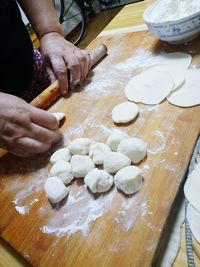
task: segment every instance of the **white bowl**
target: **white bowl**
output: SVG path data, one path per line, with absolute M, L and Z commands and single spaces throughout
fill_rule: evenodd
M 143 15 L 144 22 L 145 22 L 151 32 L 160 39 L 168 42 L 174 44 L 178 44 L 186 42 L 191 40 L 195 38 L 199 35 L 200 31 L 200 11 L 196 12 L 193 14 L 184 18 L 179 19 L 177 20 L 161 22 L 152 22 L 150 18 L 153 11 L 157 3 L 155 3 L 146 9 Z

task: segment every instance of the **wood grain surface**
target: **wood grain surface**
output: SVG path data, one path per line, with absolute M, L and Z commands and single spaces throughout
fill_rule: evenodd
M 69 98 L 59 100 L 50 110 L 66 112 L 66 120 L 61 129 L 64 135 L 63 142 L 60 146 L 66 145 L 76 137 L 88 137 L 96 141 L 106 142 L 110 129 L 120 129 L 126 132 L 131 136 L 138 136 L 148 143 L 148 154 L 146 160 L 138 166 L 143 169 L 144 177 L 144 184 L 141 192 L 129 197 L 123 195 L 114 188 L 106 194 L 95 196 L 88 192 L 81 179 L 74 180 L 70 186 L 70 197 L 59 207 L 52 207 L 46 198 L 43 189 L 50 165 L 49 158 L 55 147 L 49 153 L 29 159 L 22 159 L 9 155 L 4 156 L 0 163 L 0 186 L 1 190 L 0 199 L 0 227 L 1 237 L 20 253 L 24 258 L 34 266 L 98 267 L 103 266 L 144 267 L 150 265 L 156 253 L 165 223 L 176 195 L 183 180 L 200 128 L 200 107 L 186 108 L 179 108 L 171 105 L 166 101 L 155 107 L 140 105 L 141 112 L 136 120 L 126 125 L 114 125 L 111 119 L 111 111 L 116 104 L 126 101 L 123 89 L 131 76 L 138 71 L 137 66 L 141 66 L 154 53 L 178 51 L 189 52 L 193 57 L 193 62 L 197 67 L 200 61 L 199 56 L 199 39 L 184 45 L 176 46 L 168 45 L 155 39 L 150 33 L 144 32 L 124 34 L 113 37 L 104 37 L 96 39 L 90 46 L 91 52 L 99 43 L 105 43 L 108 48 L 109 54 L 95 69 L 93 73 L 79 91 L 73 92 Z

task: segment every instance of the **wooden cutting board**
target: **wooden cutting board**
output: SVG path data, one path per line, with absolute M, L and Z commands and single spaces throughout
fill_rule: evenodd
M 0 163 L 0 186 L 1 190 L 0 199 L 0 230 L 2 238 L 18 251 L 28 262 L 35 266 L 98 267 L 112 267 L 116 266 L 125 267 L 141 267 L 149 266 L 154 258 L 163 232 L 165 223 L 176 195 L 183 180 L 200 128 L 200 107 L 186 108 L 181 108 L 171 105 L 166 101 L 155 107 L 140 105 L 140 114 L 135 121 L 124 126 L 120 125 L 114 125 L 111 119 L 112 108 L 117 104 L 127 100 L 122 89 L 134 73 L 138 72 L 138 68 L 145 64 L 155 56 L 151 53 L 182 51 L 190 53 L 193 57 L 193 62 L 197 67 L 200 62 L 199 53 L 199 39 L 185 45 L 175 46 L 160 42 L 147 32 L 139 32 L 109 37 L 98 38 L 90 45 L 89 50 L 94 49 L 98 44 L 104 43 L 108 46 L 109 55 L 94 69 L 93 73 L 79 91 L 73 92 L 69 98 L 59 100 L 50 110 L 66 112 L 66 120 L 61 129 L 64 135 L 63 142 L 60 146 L 66 145 L 76 137 L 89 137 L 95 141 L 106 142 L 108 136 L 111 129 L 119 129 L 133 136 L 141 137 L 148 145 L 148 155 L 145 161 L 139 165 L 144 171 L 144 184 L 140 192 L 132 196 L 127 197 L 114 188 L 106 194 L 94 196 L 84 187 L 82 178 L 72 182 L 68 199 L 58 207 L 52 207 L 46 198 L 43 189 L 50 165 L 49 158 L 55 147 L 49 153 L 29 159 L 22 159 L 9 155 L 4 156 Z

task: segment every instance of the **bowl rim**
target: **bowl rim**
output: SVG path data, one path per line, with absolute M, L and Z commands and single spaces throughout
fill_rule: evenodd
M 147 17 L 150 12 L 152 13 L 152 12 L 155 7 L 160 1 L 156 1 L 156 2 L 152 4 L 144 11 L 143 15 L 143 19 L 146 24 L 158 26 L 168 26 L 164 24 L 172 25 L 176 24 L 176 25 L 180 23 L 184 23 L 187 21 L 185 21 L 186 19 L 189 20 L 192 18 L 194 19 L 195 17 L 200 16 L 200 11 L 198 11 L 186 17 L 176 20 L 169 20 L 162 22 L 155 22 L 148 20 L 148 18 Z

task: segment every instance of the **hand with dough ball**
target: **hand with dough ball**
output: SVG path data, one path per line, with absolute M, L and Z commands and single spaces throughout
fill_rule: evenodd
M 61 135 L 58 129 L 59 123 L 53 115 L 46 111 L 33 107 L 25 102 L 25 101 L 17 97 L 8 94 L 0 93 L 0 147 L 5 149 L 11 153 L 18 156 L 23 157 L 28 157 L 40 153 L 47 151 L 51 146 L 54 143 L 60 139 Z

